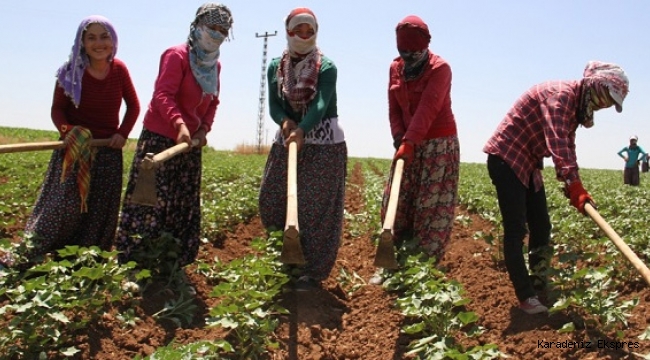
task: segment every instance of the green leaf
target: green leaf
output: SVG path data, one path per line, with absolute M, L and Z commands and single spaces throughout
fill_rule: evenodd
M 70 357 L 81 351 L 79 349 L 72 347 L 68 347 L 68 348 L 61 351 L 60 352 L 61 354 Z
M 569 333 L 575 331 L 575 326 L 573 322 L 570 322 L 565 324 L 557 331 L 560 333 Z
M 460 312 L 457 316 L 461 321 L 464 325 L 475 322 L 479 320 L 479 316 L 474 312 Z

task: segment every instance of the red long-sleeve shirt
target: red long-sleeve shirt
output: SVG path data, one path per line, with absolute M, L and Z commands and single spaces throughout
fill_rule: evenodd
M 191 71 L 188 45 L 185 43 L 166 49 L 161 56 L 159 67 L 159 73 L 155 83 L 154 93 L 144 118 L 143 126 L 148 130 L 175 140 L 178 133 L 177 129 L 181 122 L 185 124 L 192 135 L 202 127 L 207 134 L 211 130 L 219 100 L 218 96 L 204 93 Z M 221 71 L 220 63 L 217 63 L 217 77 Z
M 96 139 L 108 138 L 117 133 L 126 139 L 134 126 L 140 111 L 139 101 L 126 65 L 120 59 L 114 59 L 111 63 L 107 76 L 101 80 L 95 78 L 86 71 L 82 78 L 82 92 L 79 107 L 75 107 L 72 101 L 65 93 L 63 88 L 57 84 L 54 91 L 51 113 L 52 120 L 59 132 L 64 133 L 63 128 L 77 125 L 88 128 Z M 122 122 L 120 123 L 119 114 L 123 99 L 126 104 L 126 111 Z
M 455 135 L 457 131 L 455 119 L 451 107 L 451 98 L 450 94 L 452 73 L 450 67 L 446 61 L 437 55 L 429 53 L 429 63 L 417 79 L 410 81 L 406 81 L 403 75 L 404 61 L 397 57 L 391 64 L 388 96 L 389 100 L 389 117 L 393 139 L 399 134 L 404 134 L 404 138 L 416 144 L 424 140 Z

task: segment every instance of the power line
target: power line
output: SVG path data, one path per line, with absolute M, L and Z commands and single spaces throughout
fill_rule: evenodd
M 258 154 L 262 154 L 262 146 L 264 141 L 263 136 L 264 126 L 265 104 L 266 94 L 265 90 L 266 80 L 266 71 L 267 53 L 267 49 L 268 37 L 274 36 L 278 35 L 276 30 L 272 35 L 267 32 L 266 31 L 263 35 L 255 34 L 256 38 L 264 38 L 263 45 L 263 55 L 262 62 L 260 83 L 259 102 L 258 116 L 257 137 L 257 150 Z

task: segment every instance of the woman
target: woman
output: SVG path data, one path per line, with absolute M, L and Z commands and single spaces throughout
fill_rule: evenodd
M 623 177 L 624 183 L 625 185 L 640 186 L 639 162 L 642 162 L 646 168 L 647 166 L 647 158 L 648 154 L 638 144 L 638 137 L 634 135 L 629 138 L 629 145 L 620 150 L 617 155 L 622 158 L 625 162 Z
M 180 266 L 188 265 L 194 261 L 198 253 L 201 224 L 200 198 L 201 178 L 201 147 L 206 146 L 206 135 L 211 130 L 219 99 L 220 45 L 228 37 L 233 21 L 231 11 L 223 4 L 207 3 L 198 8 L 195 18 L 191 24 L 187 42 L 168 48 L 162 54 L 153 96 L 146 114 L 134 157 L 125 196 L 116 242 L 120 262 L 127 262 L 142 239 L 155 239 L 167 232 L 180 241 L 181 251 L 177 260 Z M 138 179 L 140 165 L 146 153 L 158 153 L 179 143 L 190 143 L 197 138 L 199 145 L 166 161 L 156 172 L 157 203 L 153 208 L 130 202 Z
M 296 283 L 296 291 L 306 291 L 318 287 L 329 275 L 335 263 L 342 233 L 347 157 L 347 149 L 343 131 L 338 120 L 336 97 L 337 68 L 331 60 L 323 55 L 316 45 L 318 22 L 313 12 L 306 8 L 296 8 L 290 12 L 285 21 L 287 46 L 281 57 L 273 59 L 268 67 L 269 103 L 271 117 L 279 126 L 268 157 L 261 186 L 259 205 L 262 222 L 267 229 L 283 229 L 286 218 L 288 151 L 287 144 L 296 142 L 298 150 L 297 178 L 299 223 L 301 242 L 306 262 L 302 275 Z
M 617 112 L 622 112 L 623 102 L 629 91 L 629 80 L 621 67 L 616 64 L 590 60 L 585 68 L 581 80 L 547 81 L 533 85 L 520 96 L 508 111 L 482 149 L 487 155 L 487 170 L 495 189 L 502 220 L 503 234 L 502 240 L 505 265 L 521 310 L 527 314 L 545 313 L 549 310 L 539 299 L 537 292 L 544 291 L 547 285 L 548 268 L 553 255 L 551 240 L 552 225 L 548 207 L 543 174 L 543 159 L 550 157 L 554 163 L 557 180 L 564 182 L 566 196 L 570 199 L 570 204 L 584 215 L 586 202 L 593 204 L 593 199 L 582 184 L 576 153 L 576 131 L 581 126 L 588 128 L 594 127 L 594 115 L 596 111 L 614 106 Z M 527 237 L 527 262 L 522 250 Z
M 417 239 L 422 250 L 437 260 L 441 260 L 450 238 L 456 206 L 459 175 L 460 153 L 455 119 L 451 106 L 451 83 L 452 73 L 449 65 L 445 60 L 428 49 L 431 38 L 428 27 L 421 18 L 411 15 L 399 22 L 396 28 L 396 42 L 400 56 L 394 59 L 390 66 L 388 95 L 390 128 L 396 151 L 394 160 L 403 159 L 405 165 L 400 188 L 397 212 L 393 228 L 394 240 L 397 244 L 409 238 Z M 388 203 L 394 163 L 385 189 L 381 213 L 383 221 Z M 381 269 L 371 279 L 371 283 L 378 284 L 382 282 Z
M 96 246 L 109 251 L 115 235 L 122 188 L 122 149 L 137 119 L 140 109 L 139 102 L 126 65 L 115 57 L 118 45 L 118 39 L 114 27 L 104 16 L 89 16 L 80 22 L 69 59 L 58 70 L 51 111 L 52 120 L 60 134 L 60 138 L 65 140 L 67 147 L 53 152 L 42 186 L 33 211 L 27 222 L 25 232 L 35 245 L 26 257 L 30 260 L 66 245 Z M 89 143 L 90 138 L 111 140 L 107 147 L 90 148 Z M 120 109 L 123 99 L 127 108 L 120 124 Z

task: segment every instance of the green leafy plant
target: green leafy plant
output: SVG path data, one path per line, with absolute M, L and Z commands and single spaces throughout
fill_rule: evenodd
M 435 259 L 418 252 L 415 239 L 405 242 L 399 256 L 403 264 L 399 270 L 392 272 L 383 285 L 388 289 L 398 293 L 397 305 L 408 320 L 408 324 L 403 327 L 403 331 L 414 338 L 409 345 L 409 354 L 428 359 L 464 358 L 481 359 L 491 359 L 502 355 L 494 344 L 489 344 L 468 349 L 463 349 L 458 343 L 456 338 L 459 334 L 474 335 L 480 333 L 481 329 L 474 325 L 478 318 L 476 313 L 463 310 L 470 300 L 464 297 L 462 285 L 456 281 L 447 279 L 442 271 L 435 268 Z
M 251 255 L 236 259 L 227 264 L 220 263 L 216 264 L 219 269 L 216 275 L 220 282 L 213 289 L 210 296 L 220 299 L 219 303 L 210 309 L 209 316 L 206 320 L 207 326 L 217 326 L 231 330 L 229 337 L 233 343 L 232 347 L 238 350 L 235 356 L 240 359 L 259 359 L 266 352 L 267 348 L 274 348 L 278 346 L 271 335 L 278 324 L 278 315 L 287 313 L 287 310 L 276 304 L 275 299 L 282 292 L 282 288 L 288 281 L 288 276 L 281 271 L 282 265 L 278 260 L 277 245 L 269 247 L 269 242 L 274 243 L 278 242 L 282 232 L 276 232 L 271 234 L 270 240 L 254 239 L 253 245 L 257 250 L 267 249 L 262 255 Z
M 144 358 L 139 355 L 134 358 L 134 360 L 211 360 L 226 359 L 226 357 L 222 357 L 221 353 L 226 352 L 233 352 L 233 348 L 225 341 L 220 340 L 216 341 L 201 341 L 183 345 L 172 343 L 166 346 L 158 348 L 154 353 Z
M 98 247 L 85 248 L 76 246 L 68 246 L 58 251 L 60 260 L 56 261 L 51 260 L 28 269 L 13 286 L 3 289 L 4 295 L 9 299 L 8 303 L 0 308 L 0 314 L 9 320 L 0 329 L 0 353 L 10 357 L 30 358 L 49 350 L 58 349 L 62 355 L 70 356 L 78 351 L 73 347 L 67 347 L 75 330 L 86 327 L 90 321 L 97 319 L 108 305 L 122 300 L 123 296 L 129 296 L 122 291 L 121 284 L 135 264 L 131 263 L 120 266 L 115 260 L 116 252 L 101 251 Z

